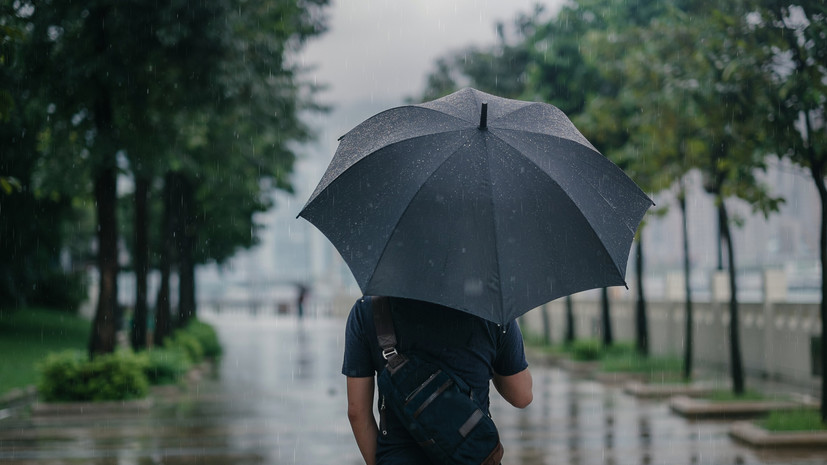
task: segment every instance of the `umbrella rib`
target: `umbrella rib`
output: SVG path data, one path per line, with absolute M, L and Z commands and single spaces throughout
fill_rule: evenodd
M 503 275 L 499 258 L 500 256 L 499 249 L 497 211 L 495 204 L 494 188 L 493 183 L 493 173 L 491 167 L 491 158 L 490 153 L 488 150 L 488 144 L 486 139 L 483 139 L 488 155 L 486 158 L 486 164 L 489 175 L 489 188 L 494 232 L 493 236 L 495 255 L 497 258 L 497 275 L 498 285 L 501 291 L 499 292 L 500 304 L 500 320 L 505 313 L 505 308 L 504 293 L 502 292 L 503 284 L 502 279 Z
M 597 241 L 609 257 L 619 275 L 623 280 L 624 284 L 628 287 L 623 272 L 615 261 L 613 257 L 595 231 L 593 226 L 589 230 L 599 239 Z M 569 199 L 586 223 L 590 225 L 592 224 L 588 217 L 584 214 L 581 208 L 573 200 Z M 610 202 L 596 189 L 590 183 L 584 182 L 584 183 L 596 191 L 605 202 L 614 210 L 616 210 L 615 206 Z M 519 149 L 515 147 L 507 141 L 495 135 L 495 137 L 503 143 L 510 147 L 517 153 L 522 153 Z M 523 157 L 533 165 L 537 167 L 540 171 L 545 173 L 544 169 L 528 157 Z M 559 188 L 565 192 L 565 190 L 553 177 L 549 176 L 549 177 Z M 624 220 L 623 224 L 631 230 Z M 513 130 L 520 132 L 526 132 L 528 131 Z M 551 138 L 556 136 L 547 136 Z M 634 234 L 634 230 L 630 232 Z

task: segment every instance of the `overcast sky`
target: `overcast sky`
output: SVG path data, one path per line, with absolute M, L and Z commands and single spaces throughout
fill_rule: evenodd
M 471 45 L 487 45 L 496 43 L 496 24 L 499 20 L 509 26 L 517 14 L 531 12 L 536 4 L 543 4 L 548 12 L 555 12 L 564 0 L 334 0 L 326 10 L 328 17 L 328 31 L 307 43 L 298 58 L 305 67 L 312 67 L 310 78 L 329 87 L 319 97 L 322 102 L 332 106 L 333 111 L 323 115 L 314 115 L 307 120 L 317 131 L 317 141 L 301 149 L 295 179 L 297 198 L 306 198 L 315 186 L 335 151 L 338 137 L 375 113 L 404 103 L 405 98 L 419 95 L 424 89 L 426 75 L 432 70 L 436 58 Z
M 318 66 L 315 76 L 318 81 L 330 85 L 330 90 L 324 96 L 330 103 L 345 105 L 360 101 L 394 101 L 401 103 L 404 97 L 418 94 L 424 87 L 425 77 L 437 57 L 472 44 L 491 44 L 496 41 L 495 22 L 502 21 L 509 25 L 519 12 L 530 12 L 537 3 L 545 4 L 549 11 L 555 10 L 562 0 L 361 0 L 333 0 L 327 10 L 329 29 L 325 34 L 309 42 L 301 56 L 304 63 Z

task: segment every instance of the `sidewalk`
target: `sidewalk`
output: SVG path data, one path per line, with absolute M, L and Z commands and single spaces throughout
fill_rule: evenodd
M 340 320 L 294 320 L 204 314 L 203 318 L 217 326 L 226 354 L 216 376 L 193 382 L 186 391 L 158 394 L 149 409 L 115 413 L 15 416 L 0 420 L 0 463 L 12 465 L 79 464 L 107 465 L 192 464 L 357 464 L 361 461 L 347 422 L 344 379 L 340 374 L 344 322 Z M 640 400 L 623 393 L 621 388 L 573 378 L 564 371 L 533 362 L 535 400 L 526 410 L 516 410 L 492 394 L 492 413 L 501 431 L 505 448 L 504 465 L 579 464 L 827 464 L 827 451 L 812 450 L 756 451 L 734 442 L 728 435 L 729 422 L 687 421 L 671 413 L 665 402 Z

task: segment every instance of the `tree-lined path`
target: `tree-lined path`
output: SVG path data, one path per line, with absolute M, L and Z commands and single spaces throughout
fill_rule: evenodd
M 98 413 L 88 411 L 70 415 L 14 415 L 0 420 L 0 462 L 11 465 L 72 464 L 115 465 L 186 464 L 359 464 L 359 455 L 347 424 L 344 379 L 340 374 L 344 321 L 337 319 L 305 319 L 203 314 L 203 318 L 217 327 L 226 353 L 215 375 L 190 382 L 186 391 L 158 393 L 152 408 L 126 413 Z M 638 400 L 622 393 L 621 389 L 571 377 L 564 371 L 532 364 L 535 381 L 535 402 L 522 412 L 508 406 L 495 394 L 491 411 L 501 430 L 506 451 L 505 465 L 574 464 L 813 464 L 827 462 L 827 451 L 755 451 L 737 444 L 727 436 L 728 422 L 687 421 L 670 413 L 664 402 Z

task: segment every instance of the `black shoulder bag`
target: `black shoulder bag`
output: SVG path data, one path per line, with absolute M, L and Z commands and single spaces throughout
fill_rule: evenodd
M 503 456 L 503 450 L 495 424 L 473 398 L 470 387 L 455 374 L 438 362 L 415 352 L 400 354 L 396 349 L 397 342 L 387 297 L 373 297 L 371 303 L 379 346 L 387 363 L 378 376 L 379 393 L 381 397 L 380 414 L 380 424 L 381 434 L 387 434 L 383 420 L 386 408 L 390 408 L 429 457 L 437 463 L 463 465 L 475 464 L 486 465 L 498 465 Z

